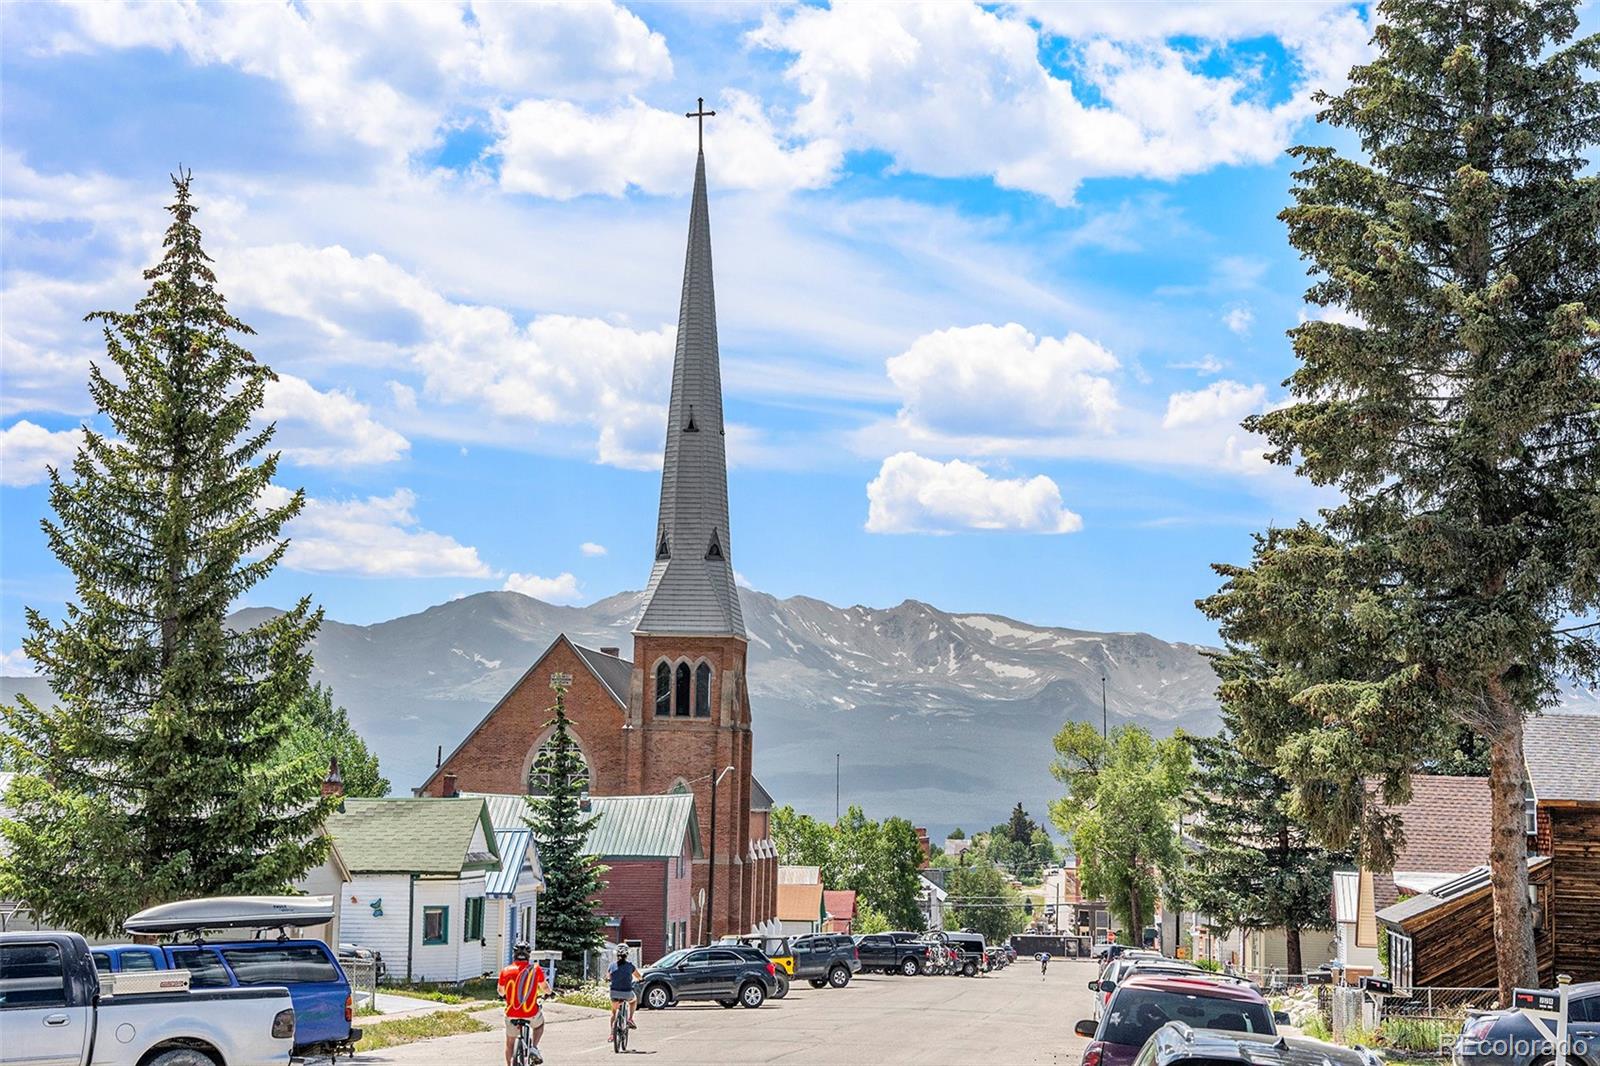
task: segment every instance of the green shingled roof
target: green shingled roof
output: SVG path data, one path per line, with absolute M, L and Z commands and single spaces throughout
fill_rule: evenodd
M 466 870 L 497 870 L 500 860 L 486 805 L 482 799 L 412 797 L 380 799 L 345 798 L 342 810 L 330 817 L 326 827 L 352 874 L 375 873 L 458 874 Z M 474 832 L 483 831 L 475 849 Z

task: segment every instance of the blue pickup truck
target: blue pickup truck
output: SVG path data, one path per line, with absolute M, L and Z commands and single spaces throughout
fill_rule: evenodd
M 181 969 L 189 970 L 191 989 L 280 986 L 288 988 L 295 1012 L 294 1053 L 301 1056 L 349 1052 L 362 1033 L 352 1025 L 353 1003 L 350 984 L 336 957 L 322 941 L 302 939 L 260 940 L 183 943 L 163 945 L 130 944 L 93 946 L 92 953 L 96 968 L 102 972 Z

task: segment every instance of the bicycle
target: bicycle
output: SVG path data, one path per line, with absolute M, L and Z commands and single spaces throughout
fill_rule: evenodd
M 513 1050 L 512 1066 L 540 1066 L 543 1060 L 535 1051 L 533 1047 L 530 1020 L 518 1018 L 511 1020 L 518 1030 Z
M 631 1003 L 623 1000 L 619 1005 L 613 1018 L 611 1030 L 611 1036 L 614 1053 L 626 1053 L 629 1027 L 631 1019 Z

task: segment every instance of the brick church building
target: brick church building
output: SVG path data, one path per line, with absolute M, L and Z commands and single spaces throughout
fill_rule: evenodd
M 573 735 L 588 765 L 591 794 L 602 796 L 693 792 L 698 824 L 707 842 L 693 866 L 694 940 L 741 932 L 776 932 L 777 861 L 767 824 L 772 801 L 752 775 L 751 709 L 747 681 L 747 639 L 733 573 L 721 388 L 703 146 L 696 166 L 671 389 L 654 558 L 630 663 L 617 648 L 588 649 L 560 636 L 420 788 L 420 794 L 442 796 L 457 792 L 518 793 L 526 791 L 535 757 L 549 734 L 552 674 L 571 675 L 566 702 Z

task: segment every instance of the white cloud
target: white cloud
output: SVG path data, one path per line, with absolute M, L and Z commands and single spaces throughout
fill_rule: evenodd
M 546 578 L 531 574 L 512 573 L 507 576 L 503 589 L 516 592 L 551 603 L 574 603 L 582 598 L 577 578 L 568 571 L 552 578 Z
M 81 429 L 52 431 L 24 419 L 0 431 L 0 484 L 17 487 L 36 484 L 47 480 L 47 469 L 52 466 L 62 468 L 70 464 L 82 439 Z
M 867 486 L 869 510 L 865 529 L 875 533 L 947 533 L 962 530 L 1008 530 L 1041 533 L 1071 533 L 1082 529 L 1082 518 L 1064 507 L 1059 487 L 1048 477 L 997 479 L 975 465 L 957 459 L 942 463 L 907 451 L 885 458 L 876 477 Z
M 34 676 L 38 673 L 35 665 L 21 647 L 8 651 L 0 651 L 0 675 L 12 677 L 23 676 Z
M 580 545 L 580 550 L 583 555 L 589 557 L 597 557 L 606 556 L 608 549 L 604 545 L 593 542 L 585 542 Z
M 1318 18 L 1300 22 L 1292 46 L 1302 75 L 1280 102 L 1271 102 L 1265 76 L 1247 63 L 1230 65 L 1230 74 L 1215 73 L 1207 63 L 1213 48 L 1175 46 L 1163 36 L 1127 32 L 1126 20 L 1073 26 L 1070 41 L 1042 35 L 1025 14 L 962 3 L 839 4 L 827 8 L 793 7 L 772 15 L 751 36 L 752 42 L 793 56 L 786 73 L 806 99 L 797 112 L 796 129 L 811 136 L 836 140 L 848 147 L 885 149 L 902 167 L 944 177 L 990 174 L 998 184 L 1068 201 L 1083 178 L 1112 175 L 1172 178 L 1226 164 L 1271 162 L 1285 146 L 1293 129 L 1312 114 L 1311 87 L 1340 84 L 1353 56 L 1361 56 L 1367 31 L 1358 14 L 1322 7 Z M 1058 75 L 1039 61 L 1041 51 L 1060 52 L 1068 69 Z M 1206 29 L 1232 39 L 1235 32 L 1219 14 Z
M 585 2 L 526 4 L 139 4 L 89 0 L 71 5 L 72 26 L 53 35 L 44 46 L 57 51 L 149 47 L 182 52 L 192 63 L 226 65 L 278 83 L 315 127 L 382 151 L 403 155 L 434 142 L 453 111 L 464 106 L 489 106 L 504 96 L 557 92 L 578 97 L 626 92 L 671 75 L 671 60 L 664 40 L 634 14 L 614 4 Z
M 1342 306 L 1310 306 L 1302 308 L 1298 315 L 1299 322 L 1304 323 L 1311 320 L 1324 321 L 1357 328 L 1366 328 L 1367 323 L 1359 314 Z
M 417 499 L 412 490 L 400 488 L 386 497 L 340 500 L 308 498 L 300 515 L 289 523 L 286 532 L 290 542 L 283 565 L 299 571 L 392 577 L 491 576 L 491 571 L 479 557 L 476 548 L 460 544 L 453 537 L 422 528 L 414 512 Z M 270 486 L 262 498 L 265 505 L 278 506 L 290 499 L 289 491 L 279 486 Z
M 1228 309 L 1222 316 L 1222 321 L 1229 330 L 1237 335 L 1243 336 L 1249 333 L 1254 322 L 1254 314 L 1248 307 L 1238 306 Z
M 638 330 L 591 318 L 544 314 L 522 324 L 502 308 L 453 301 L 408 271 L 378 255 L 359 257 L 338 246 L 316 249 L 297 244 L 242 249 L 236 256 L 238 298 L 313 323 L 333 348 L 353 347 L 356 358 L 407 361 L 421 374 L 425 395 L 444 404 L 470 406 L 469 419 L 481 433 L 484 418 L 510 420 L 526 431 L 530 423 L 552 427 L 589 426 L 589 447 L 600 463 L 633 468 L 659 466 L 675 327 Z M 403 341 L 385 341 L 375 350 L 362 333 L 376 317 L 406 323 Z
M 525 100 L 496 114 L 496 126 L 501 137 L 495 148 L 501 158 L 500 183 L 504 190 L 564 200 L 588 194 L 623 196 L 632 188 L 653 194 L 682 194 L 693 173 L 696 143 L 682 113 L 656 109 L 636 99 L 604 111 L 588 111 L 564 100 Z M 784 142 L 754 96 L 728 89 L 715 104 L 715 150 L 708 154 L 708 182 L 719 188 L 790 189 L 819 187 L 830 184 L 843 156 L 837 146 L 825 139 L 797 145 Z
M 887 373 L 904 400 L 898 418 L 907 426 L 926 431 L 956 433 L 1061 433 L 1076 428 L 1108 430 L 1119 407 L 1114 385 L 1107 375 L 1118 368 L 1118 360 L 1101 345 L 1075 332 L 1061 338 L 1039 338 L 1014 322 L 1000 327 L 988 324 L 942 330 L 919 337 L 906 351 L 887 360 Z
M 1220 380 L 1198 391 L 1173 393 L 1169 398 L 1162 427 L 1170 429 L 1199 424 L 1220 422 L 1237 423 L 1246 415 L 1260 410 L 1266 401 L 1266 387 L 1258 384 L 1248 386 L 1229 380 Z
M 403 458 L 410 446 L 405 437 L 372 419 L 369 407 L 338 389 L 322 391 L 295 375 L 280 374 L 276 381 L 268 383 L 259 417 L 264 421 L 276 421 L 279 430 L 273 442 L 289 460 L 307 466 L 340 466 L 384 463 Z
M 1203 376 L 1207 376 L 1220 373 L 1227 365 L 1209 352 L 1197 360 L 1176 362 L 1166 364 L 1172 369 L 1189 370 Z

